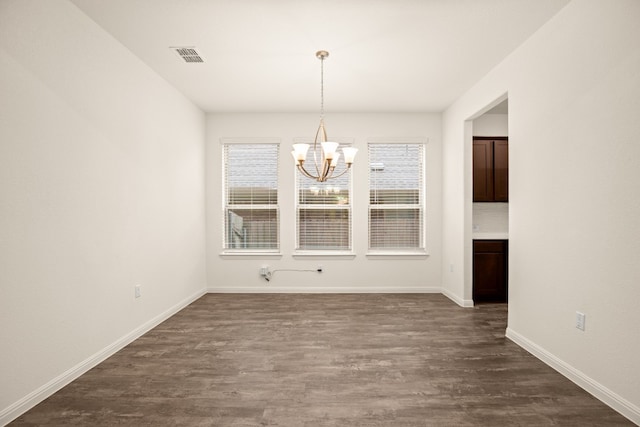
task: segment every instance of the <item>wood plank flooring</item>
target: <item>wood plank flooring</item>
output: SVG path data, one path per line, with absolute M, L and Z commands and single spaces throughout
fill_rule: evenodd
M 483 305 L 472 309 L 459 307 L 439 294 L 207 294 L 16 420 L 12 425 L 155 426 L 581 426 L 634 425 L 504 337 L 507 305 Z

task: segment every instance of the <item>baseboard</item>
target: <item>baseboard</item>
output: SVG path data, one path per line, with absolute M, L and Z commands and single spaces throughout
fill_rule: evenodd
M 181 310 L 206 293 L 203 289 L 176 304 L 116 341 L 45 384 L 8 407 L 0 411 L 0 425 L 4 426 L 67 385 L 135 340 Z
M 441 293 L 454 302 L 460 306 L 465 308 L 474 307 L 474 305 L 473 300 L 465 300 L 460 298 L 456 295 L 449 291 L 445 289 L 441 289 Z
M 207 293 L 441 293 L 441 288 L 411 287 L 346 287 L 341 287 L 337 286 L 333 287 L 274 287 L 269 285 L 260 287 L 211 287 L 207 289 Z
M 640 408 L 591 378 L 555 356 L 536 344 L 509 328 L 507 328 L 506 333 L 507 338 L 511 340 L 554 369 L 607 405 L 636 424 L 640 426 Z

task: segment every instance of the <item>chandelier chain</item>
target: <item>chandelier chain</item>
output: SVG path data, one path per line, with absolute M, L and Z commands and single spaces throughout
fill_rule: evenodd
M 321 121 L 324 117 L 324 66 L 323 68 L 324 62 L 324 57 L 321 57 L 321 80 L 320 84 L 321 92 L 321 115 L 320 113 Z

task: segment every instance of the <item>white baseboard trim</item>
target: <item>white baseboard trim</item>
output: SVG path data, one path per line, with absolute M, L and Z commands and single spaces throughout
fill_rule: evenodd
M 184 308 L 205 294 L 205 290 L 202 290 L 176 304 L 93 355 L 61 374 L 8 407 L 0 411 L 0 426 L 6 425 L 30 409 L 67 385 L 135 340 Z
M 401 287 L 397 288 L 393 287 L 341 287 L 337 286 L 333 287 L 283 287 L 264 286 L 260 287 L 211 287 L 207 289 L 207 293 L 441 293 L 441 288 L 419 287 Z
M 551 367 L 591 394 L 598 399 L 636 424 L 640 426 L 640 408 L 586 375 L 523 336 L 509 328 L 507 328 L 505 336 Z
M 449 291 L 445 289 L 441 289 L 441 293 L 448 298 L 460 306 L 466 308 L 474 307 L 474 305 L 473 300 L 465 300 L 461 298 Z

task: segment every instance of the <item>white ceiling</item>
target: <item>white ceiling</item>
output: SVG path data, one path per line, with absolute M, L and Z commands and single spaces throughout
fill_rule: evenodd
M 330 56 L 325 62 L 325 108 L 327 112 L 439 112 L 447 107 L 561 9 L 570 0 L 72 0 L 80 9 L 203 110 L 209 112 L 318 112 L 320 102 L 320 61 L 314 56 L 317 49 L 329 50 Z M 169 46 L 196 46 L 206 63 L 185 63 Z

